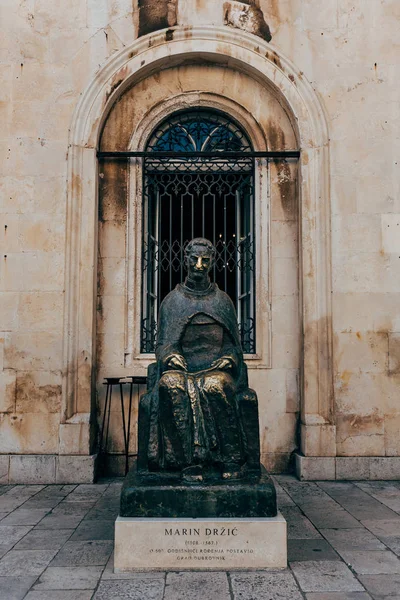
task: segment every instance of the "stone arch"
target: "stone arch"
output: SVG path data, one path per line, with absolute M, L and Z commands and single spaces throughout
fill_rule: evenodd
M 182 63 L 189 57 L 202 58 L 229 64 L 255 78 L 272 89 L 293 121 L 301 150 L 300 217 L 300 250 L 301 307 L 303 327 L 302 378 L 302 451 L 307 456 L 332 456 L 336 455 L 332 375 L 330 204 L 329 169 L 329 137 L 324 111 L 314 90 L 301 73 L 276 48 L 253 35 L 221 27 L 207 26 L 163 31 L 141 38 L 111 58 L 97 74 L 82 96 L 75 112 L 70 132 L 68 165 L 67 237 L 64 334 L 64 375 L 62 423 L 86 423 L 89 429 L 93 398 L 93 372 L 95 364 L 95 339 L 97 239 L 97 146 L 103 123 L 115 101 L 135 82 L 155 71 Z

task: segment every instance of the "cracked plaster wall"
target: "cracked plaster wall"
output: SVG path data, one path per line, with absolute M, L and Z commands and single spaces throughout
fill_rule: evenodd
M 300 74 L 312 82 L 326 109 L 330 133 L 332 212 L 332 234 L 334 358 L 338 455 L 399 456 L 400 316 L 400 258 L 399 95 L 398 72 L 400 6 L 397 0 L 368 0 L 368 11 L 363 0 L 260 0 L 259 6 L 272 33 L 274 44 L 296 64 Z M 113 54 L 137 38 L 139 27 L 139 8 L 129 0 L 71 0 L 68 4 L 46 0 L 7 0 L 1 3 L 0 84 L 1 145 L 0 176 L 0 453 L 26 453 L 89 452 L 90 441 L 79 433 L 63 439 L 60 417 L 64 275 L 64 256 L 68 131 L 76 101 L 96 72 Z M 223 4 L 213 0 L 180 0 L 176 14 L 178 25 L 223 24 Z

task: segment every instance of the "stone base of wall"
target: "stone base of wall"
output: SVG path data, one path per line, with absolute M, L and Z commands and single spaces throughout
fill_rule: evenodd
M 97 455 L 81 456 L 37 455 L 0 455 L 0 484 L 70 484 L 93 483 L 96 477 L 96 469 Z
M 323 480 L 400 480 L 400 457 L 307 457 L 296 453 L 295 458 L 296 474 L 299 479 L 304 481 Z
M 293 471 L 293 462 L 291 453 L 263 453 L 261 456 L 261 462 L 270 474 L 276 474 L 287 473 Z M 125 465 L 126 463 L 125 456 L 120 454 L 107 454 L 102 460 L 98 462 L 98 477 L 125 477 Z M 130 455 L 128 463 L 130 470 L 137 460 L 137 455 Z
M 88 456 L 28 455 L 0 455 L 0 484 L 67 484 L 94 483 L 97 473 L 97 454 Z M 306 457 L 296 453 L 295 458 L 296 475 L 302 481 L 327 480 L 400 480 L 400 457 Z M 119 457 L 114 466 L 113 475 L 124 475 L 122 462 L 123 457 Z M 282 472 L 287 469 L 278 469 L 274 472 Z

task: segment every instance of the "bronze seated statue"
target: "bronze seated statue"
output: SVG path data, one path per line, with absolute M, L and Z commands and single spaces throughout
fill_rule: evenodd
M 276 512 L 275 489 L 264 469 L 261 474 L 257 394 L 248 387 L 247 368 L 243 358 L 235 309 L 228 295 L 210 281 L 209 274 L 215 259 L 215 247 L 208 240 L 198 237 L 189 243 L 185 251 L 185 261 L 188 274 L 185 282 L 171 291 L 160 306 L 156 355 L 157 362 L 148 368 L 148 392 L 141 398 L 139 408 L 138 455 L 137 472 L 131 474 L 124 486 L 121 501 L 121 516 L 205 516 L 204 512 L 212 512 L 206 516 L 275 516 Z M 149 508 L 149 497 L 163 507 L 158 512 Z M 177 491 L 179 486 L 181 504 L 171 497 L 171 491 Z M 250 499 L 246 482 L 253 485 Z

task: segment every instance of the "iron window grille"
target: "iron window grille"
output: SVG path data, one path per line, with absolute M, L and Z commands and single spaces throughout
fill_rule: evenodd
M 218 252 L 211 277 L 231 298 L 237 310 L 242 346 L 245 353 L 254 354 L 256 349 L 255 312 L 255 254 L 254 221 L 254 153 L 248 137 L 235 122 L 222 113 L 199 109 L 176 113 L 158 126 L 149 140 L 143 160 L 143 236 L 141 353 L 153 353 L 155 349 L 159 306 L 164 297 L 185 278 L 184 247 L 193 237 L 205 237 L 213 242 Z

